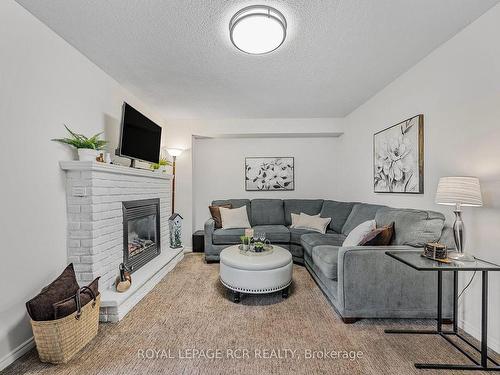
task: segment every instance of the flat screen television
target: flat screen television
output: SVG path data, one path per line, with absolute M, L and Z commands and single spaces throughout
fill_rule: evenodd
M 154 163 L 158 163 L 159 159 L 160 151 L 161 134 L 162 128 L 151 120 L 125 102 L 123 105 L 121 129 L 119 150 L 118 154 L 132 159 L 132 166 L 134 166 L 134 160 L 139 160 Z

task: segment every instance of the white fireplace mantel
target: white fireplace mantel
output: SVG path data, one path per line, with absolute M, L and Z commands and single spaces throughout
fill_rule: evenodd
M 172 174 L 90 161 L 61 161 L 60 166 L 66 173 L 67 219 L 67 239 L 68 261 L 73 263 L 79 284 L 87 284 L 99 276 L 101 297 L 101 321 L 118 321 L 158 283 L 165 274 L 173 268 L 183 255 L 182 249 L 169 248 L 168 223 L 171 207 Z M 123 259 L 123 217 L 122 202 L 158 198 L 160 202 L 160 236 L 161 254 L 132 274 L 132 287 L 125 293 L 115 292 L 114 282 L 119 272 L 118 268 Z
M 157 179 L 172 179 L 172 174 L 155 171 L 112 164 L 103 163 L 91 161 L 61 161 L 59 162 L 61 169 L 68 171 L 92 171 L 109 173 L 125 175 L 140 176 Z

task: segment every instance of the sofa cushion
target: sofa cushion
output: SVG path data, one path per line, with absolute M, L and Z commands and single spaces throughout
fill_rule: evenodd
M 348 217 L 352 210 L 354 203 L 352 202 L 340 202 L 329 200 L 325 200 L 323 203 L 320 214 L 320 217 L 332 219 L 329 225 L 330 229 L 338 233 L 341 233 L 343 227 Z
M 301 243 L 301 236 L 305 234 L 314 233 L 318 233 L 316 232 L 305 229 L 290 228 L 289 230 L 290 232 L 290 242 L 294 244 L 300 245 Z
M 356 203 L 353 207 L 351 212 L 348 217 L 342 229 L 343 234 L 347 235 L 355 228 L 360 224 L 366 221 L 373 220 L 378 210 L 386 206 L 370 204 L 362 203 Z
M 315 215 L 320 213 L 323 202 L 323 199 L 285 199 L 284 201 L 285 225 L 289 226 L 292 223 L 291 218 L 291 213 L 301 214 L 301 212 L 305 213 L 309 215 Z
M 299 258 L 303 259 L 304 255 L 304 253 L 303 249 L 301 245 L 291 243 L 289 247 L 289 250 L 293 257 L 295 258 Z
M 251 203 L 251 219 L 252 225 L 284 225 L 285 221 L 284 218 L 284 212 L 283 201 L 280 199 L 253 199 Z
M 394 223 L 391 223 L 390 225 L 379 227 L 370 232 L 361 242 L 359 245 L 362 246 L 387 246 L 391 244 L 394 231 Z
M 54 318 L 53 304 L 72 296 L 76 293 L 79 287 L 72 262 L 65 269 L 52 283 L 44 287 L 38 295 L 26 303 L 27 311 L 33 321 L 40 321 L 53 320 Z
M 291 213 L 291 220 L 292 222 L 289 228 L 296 228 L 298 223 L 301 216 L 302 215 L 306 215 L 308 214 L 300 213 L 302 214 Z M 316 217 L 319 217 L 319 214 L 315 215 L 312 216 Z M 309 214 L 308 216 L 310 216 Z
M 292 224 L 294 228 L 301 229 L 305 229 L 324 234 L 326 233 L 328 226 L 332 218 L 322 218 L 317 215 L 308 215 L 302 212 L 299 216 L 298 220 L 296 220 L 294 224 Z M 292 218 L 295 216 L 292 212 Z
M 312 256 L 312 249 L 317 246 L 326 245 L 341 246 L 346 237 L 345 235 L 341 234 L 327 234 L 314 233 L 310 234 L 304 234 L 301 238 L 301 243 L 303 247 L 305 252 L 310 256 Z
M 368 220 L 368 221 L 361 223 L 348 234 L 342 245 L 343 247 L 352 246 L 359 246 L 363 241 L 366 236 L 376 228 L 376 224 L 375 220 Z
M 323 273 L 326 278 L 333 280 L 337 280 L 338 258 L 339 247 L 326 245 L 327 246 L 317 246 L 313 248 L 312 253 L 312 258 L 313 262 L 319 269 Z
M 396 245 L 406 245 L 418 247 L 422 247 L 429 242 L 435 242 L 440 239 L 444 225 L 445 219 L 444 215 L 438 212 L 422 210 L 408 209 L 382 208 L 378 211 L 375 217 L 377 226 L 382 226 L 389 225 L 394 221 L 394 234 L 391 244 Z
M 214 227 L 217 228 L 221 228 L 222 226 L 222 221 L 220 211 L 220 207 L 227 208 L 232 208 L 232 205 L 230 204 L 226 204 L 228 205 L 216 206 L 209 206 L 209 210 L 212 218 L 213 219 L 215 224 Z
M 245 230 L 244 228 L 228 229 L 224 229 L 216 229 L 213 233 L 212 240 L 213 244 L 222 245 L 238 244 L 241 242 L 240 237 L 244 235 Z
M 53 304 L 54 315 L 54 319 L 60 319 L 69 315 L 77 311 L 76 295 L 67 298 L 66 299 Z M 80 299 L 81 306 L 83 307 L 93 299 L 93 297 L 99 294 L 98 286 L 99 276 L 86 287 L 90 288 L 81 290 Z M 89 289 L 92 291 L 90 293 Z
M 250 228 L 251 226 L 249 221 L 247 212 L 246 208 L 243 206 L 238 208 L 228 208 L 220 207 L 219 209 L 221 217 L 222 227 L 224 229 L 246 228 Z
M 212 206 L 218 206 L 230 204 L 234 210 L 234 208 L 237 208 L 241 207 L 246 205 L 248 217 L 249 218 L 251 225 L 251 203 L 249 199 L 229 199 L 225 200 L 216 200 L 212 201 Z
M 290 232 L 288 228 L 283 225 L 260 225 L 253 227 L 254 233 L 263 232 L 266 234 L 266 239 L 268 239 L 273 243 L 290 243 Z

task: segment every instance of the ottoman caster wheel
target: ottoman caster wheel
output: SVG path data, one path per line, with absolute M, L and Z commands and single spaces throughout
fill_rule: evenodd
M 289 294 L 289 289 L 288 287 L 282 290 L 282 298 L 284 299 L 288 298 Z
M 235 303 L 239 303 L 241 298 L 241 293 L 239 292 L 233 291 L 233 302 Z

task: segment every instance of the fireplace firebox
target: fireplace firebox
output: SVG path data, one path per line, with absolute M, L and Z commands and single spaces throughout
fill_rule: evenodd
M 123 215 L 123 261 L 125 266 L 132 272 L 136 271 L 152 259 L 160 254 L 161 249 L 160 244 L 160 199 L 147 199 L 143 200 L 128 201 L 122 203 Z

